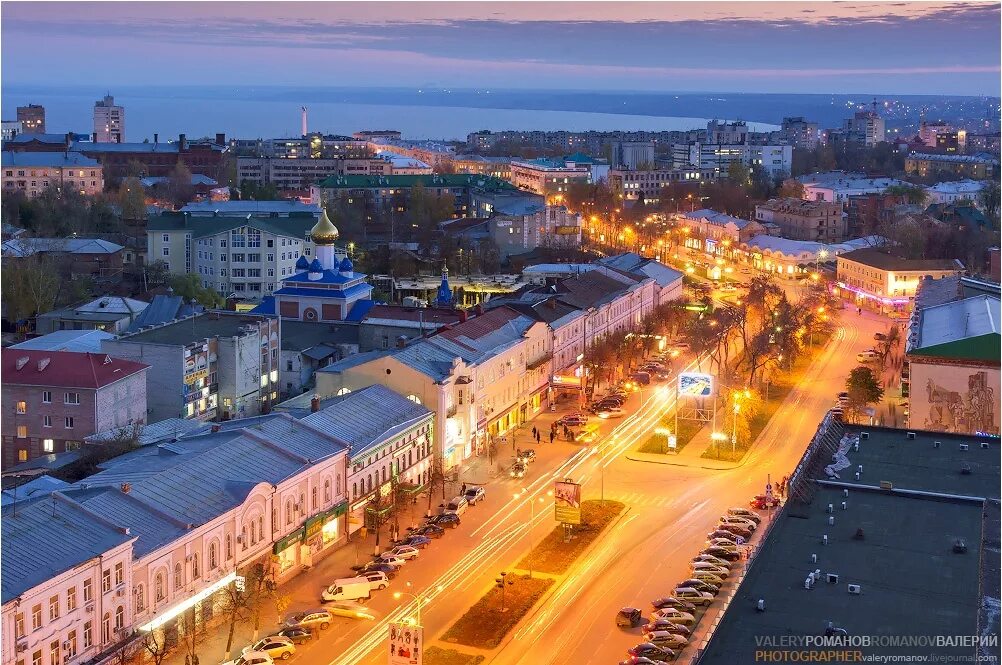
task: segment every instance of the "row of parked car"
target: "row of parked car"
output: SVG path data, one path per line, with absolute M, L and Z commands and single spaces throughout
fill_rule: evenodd
M 670 595 L 652 600 L 653 612 L 645 625 L 641 610 L 636 608 L 622 608 L 617 616 L 617 625 L 624 627 L 635 627 L 643 624 L 644 641 L 628 650 L 628 657 L 620 665 L 657 665 L 676 658 L 679 650 L 688 644 L 690 634 L 697 621 L 697 608 L 711 604 L 731 572 L 731 566 L 741 558 L 739 545 L 743 544 L 760 523 L 761 517 L 753 511 L 745 508 L 731 508 L 721 517 L 715 530 L 708 534 L 706 547 L 690 562 L 690 577 L 678 583 Z

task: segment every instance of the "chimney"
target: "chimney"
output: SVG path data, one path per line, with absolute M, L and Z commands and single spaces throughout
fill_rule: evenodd
M 158 133 L 154 133 L 154 144 L 157 144 L 158 142 Z
M 218 424 L 213 424 L 211 427 L 211 432 L 214 433 L 218 432 L 221 430 L 221 426 Z
M 126 494 L 130 493 L 131 489 L 131 484 L 129 483 L 122 483 L 120 487 L 121 487 L 121 491 L 125 494 Z
M 97 141 L 97 133 L 95 132 L 93 133 L 92 134 L 92 142 L 96 143 Z
M 484 308 L 482 303 L 478 303 L 475 307 L 474 309 L 475 313 L 476 316 L 480 316 L 484 314 Z
M 468 312 L 465 310 L 460 310 L 458 311 L 459 317 L 459 322 L 462 323 L 467 321 L 468 316 Z
M 320 409 L 321 401 L 318 395 L 314 395 L 311 399 L 310 408 L 312 413 L 317 413 Z
M 215 140 L 215 144 L 221 146 L 225 145 L 225 133 L 216 133 Z
M 184 152 L 187 148 L 186 135 L 182 133 L 183 134 L 179 134 L 179 152 Z
M 397 338 L 396 346 L 399 349 L 405 348 L 408 340 L 406 336 L 402 335 Z

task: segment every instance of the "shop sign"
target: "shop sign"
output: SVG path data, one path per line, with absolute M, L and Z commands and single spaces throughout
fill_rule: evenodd
M 298 544 L 303 540 L 305 532 L 305 527 L 301 527 L 275 543 L 273 550 L 273 554 L 277 555 L 292 546 Z
M 347 502 L 343 502 L 331 509 L 318 514 L 306 520 L 304 524 L 305 535 L 305 539 L 308 540 L 322 531 L 324 525 L 342 515 L 347 511 Z

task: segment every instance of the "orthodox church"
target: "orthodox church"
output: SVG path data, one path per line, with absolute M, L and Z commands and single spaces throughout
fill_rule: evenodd
M 273 302 L 267 302 L 267 297 L 254 312 L 278 314 L 281 318 L 309 322 L 329 322 L 359 319 L 372 305 L 372 286 L 367 283 L 365 274 L 355 272 L 352 262 L 344 249 L 334 246 L 340 234 L 324 210 L 318 222 L 309 232 L 315 247 L 315 256 L 312 260 L 302 255 L 296 263 L 297 273 L 282 280 L 281 287 L 273 292 Z

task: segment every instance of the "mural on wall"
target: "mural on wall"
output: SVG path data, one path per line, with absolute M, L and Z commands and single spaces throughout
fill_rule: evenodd
M 999 434 L 995 411 L 998 403 L 995 388 L 990 384 L 988 372 L 978 371 L 967 376 L 967 390 L 962 392 L 949 389 L 939 384 L 931 378 L 926 381 L 926 396 L 928 400 L 929 410 L 922 427 L 931 430 L 968 433 L 978 432 Z

